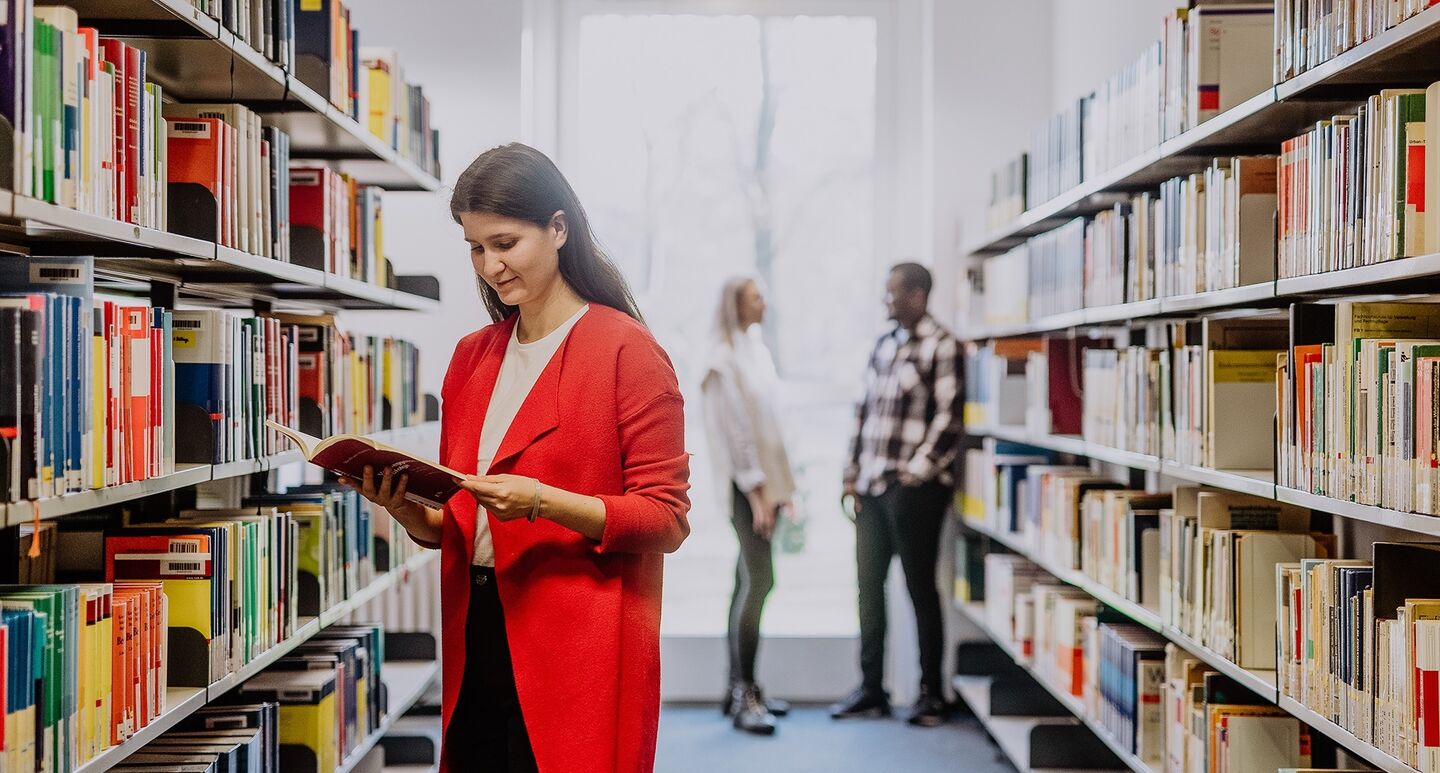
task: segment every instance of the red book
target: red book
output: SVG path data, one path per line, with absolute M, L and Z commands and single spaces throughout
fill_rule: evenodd
M 331 270 L 334 234 L 332 227 L 332 170 L 322 167 L 296 167 L 289 170 L 290 216 L 292 240 L 312 245 L 311 254 L 302 254 L 298 251 L 291 256 L 295 262 L 322 270 Z
M 127 47 L 125 80 L 126 98 L 125 140 L 127 156 L 127 195 L 128 205 L 126 222 L 137 222 L 139 218 L 140 176 L 140 160 L 142 156 L 139 145 L 140 126 L 146 69 L 146 56 L 143 50 L 133 47 Z
M 128 54 L 129 46 L 114 38 L 104 38 L 100 41 L 105 61 L 113 65 L 115 71 L 114 82 L 114 93 L 112 101 L 114 112 L 114 142 L 113 161 L 115 206 L 114 217 L 118 220 L 125 220 L 128 212 L 130 192 L 128 160 L 126 138 L 128 94 L 127 88 Z
M 135 603 L 131 594 L 117 587 L 113 610 L 113 622 L 112 629 L 114 657 L 112 661 L 111 696 L 111 743 L 116 746 L 129 736 L 131 727 L 130 723 L 132 702 L 129 687 L 132 683 L 130 675 L 132 660 L 128 646 L 133 614 L 132 607 Z
M 152 390 L 151 377 L 151 332 L 148 307 L 126 307 L 121 309 L 121 327 L 120 332 L 125 350 L 122 354 L 122 379 L 124 383 L 125 414 L 123 426 L 127 445 L 128 481 L 140 480 L 146 475 L 150 453 L 150 410 Z
M 213 215 L 216 231 L 203 238 L 222 242 L 223 162 L 223 121 L 215 118 L 167 119 L 167 181 L 172 184 L 191 184 L 203 187 L 214 197 Z M 181 211 L 175 225 L 183 227 L 192 215 Z M 185 229 L 186 234 L 195 229 Z M 206 211 L 206 218 L 213 213 Z

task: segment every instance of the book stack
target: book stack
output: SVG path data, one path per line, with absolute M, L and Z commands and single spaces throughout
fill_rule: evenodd
M 987 341 L 980 345 L 973 342 L 965 344 L 965 404 L 964 424 L 971 427 L 1022 426 L 1025 421 L 1025 363 L 1029 353 L 1041 350 L 1043 345 L 1040 339 L 1009 338 Z
M 952 589 L 952 598 L 957 603 L 982 602 L 985 597 L 984 566 L 985 547 L 983 539 L 975 534 L 963 532 L 957 535 L 955 542 L 955 573 Z
M 1165 352 L 1142 346 L 1131 346 L 1115 349 L 1089 348 L 1084 350 L 1082 436 L 1088 441 L 1107 447 L 1155 455 L 1159 455 L 1160 445 L 1157 421 L 1161 387 L 1161 361 Z
M 220 22 L 223 28 L 233 34 L 238 40 L 277 64 L 287 67 L 293 62 L 295 31 L 294 16 L 295 10 L 293 0 L 188 0 L 193 6 Z
M 292 220 L 290 230 L 292 262 L 340 276 L 386 286 L 390 285 L 390 275 L 383 252 L 381 191 L 377 187 L 359 185 L 354 180 L 327 167 L 292 166 L 289 172 L 289 199 Z
M 1418 770 L 1432 770 L 1440 759 L 1440 737 L 1435 736 L 1433 718 L 1440 714 L 1440 700 L 1433 688 L 1440 665 L 1440 603 L 1433 600 L 1440 577 L 1434 568 L 1440 544 L 1375 542 L 1371 560 L 1310 560 L 1276 565 L 1277 584 L 1279 669 L 1277 678 L 1281 691 L 1364 740 Z
M 1334 535 L 1311 532 L 1309 511 L 1273 500 L 1182 485 L 1174 490 L 1174 510 L 1161 512 L 1160 611 L 1164 622 L 1244 669 L 1275 670 L 1276 590 L 1275 565 L 1334 555 Z
M 430 125 L 430 104 L 421 87 L 406 81 L 395 49 L 367 47 L 360 49 L 360 62 L 365 71 L 362 95 L 365 110 L 359 115 L 368 116 L 368 129 L 404 158 L 413 162 L 432 175 L 439 176 L 438 132 Z M 1018 174 L 1023 186 L 1023 164 Z M 1020 194 L 1023 212 L 1023 189 Z
M 1373 264 L 1435 251 L 1440 245 L 1440 213 L 1428 212 L 1423 202 L 1428 182 L 1440 179 L 1440 172 L 1428 170 L 1424 162 L 1426 148 L 1440 146 L 1440 128 L 1434 129 L 1430 111 L 1440 111 L 1440 83 L 1429 89 L 1386 89 L 1362 103 L 1351 114 L 1337 115 L 1282 145 L 1279 176 L 1279 272 L 1284 278 Z
M 1085 307 L 1084 274 L 1086 259 L 1086 221 L 1080 217 L 1062 226 L 1030 239 L 1027 243 L 1029 290 L 1028 294 L 1029 314 L 1034 319 L 1079 310 Z
M 216 243 L 255 255 L 289 261 L 289 234 L 290 218 L 288 176 L 290 149 L 288 134 L 272 126 L 264 126 L 259 115 L 239 104 L 170 104 L 163 106 L 168 129 L 168 167 L 169 228 L 173 232 Z
M 986 213 L 986 227 L 991 230 L 1001 228 L 1022 215 L 1027 208 L 1027 194 L 1026 189 L 1028 161 L 1028 156 L 1024 152 L 990 175 L 990 193 Z
M 1162 46 L 1158 41 L 1148 47 L 1133 61 L 1111 76 L 1087 98 L 1083 120 L 1083 168 L 1086 179 L 1091 179 L 1158 146 L 1161 140 L 1161 89 L 1163 74 Z
M 104 537 L 104 568 L 106 581 L 160 582 L 170 609 L 166 654 L 170 686 L 205 688 L 293 634 L 298 616 L 291 598 L 297 587 L 295 558 L 300 530 L 289 514 L 272 509 L 186 511 L 170 520 L 107 532 Z
M 351 489 L 333 483 L 293 488 L 284 494 L 258 494 L 244 499 L 245 507 L 273 508 L 284 513 L 297 524 L 295 567 L 297 574 L 294 595 L 290 598 L 296 614 L 302 617 L 314 617 L 339 604 L 373 581 L 381 570 L 375 563 L 375 527 L 371 520 L 379 509 L 373 508 Z M 395 535 L 389 529 L 387 520 L 387 531 L 394 546 Z
M 1031 465 L 1047 465 L 1053 463 L 1053 454 L 1026 445 L 987 438 L 979 449 L 969 449 L 966 453 L 965 471 L 968 483 L 960 494 L 962 519 L 978 528 L 996 533 L 1021 535 L 1019 517 L 1023 510 L 1020 503 Z
M 379 626 L 363 625 L 330 628 L 240 687 L 238 698 L 245 701 L 278 704 L 281 760 L 289 762 L 284 769 L 310 773 L 330 773 L 378 727 L 386 712 L 383 684 L 384 634 Z
M 1229 470 L 1273 470 L 1274 460 L 1271 444 L 1275 432 L 1273 383 L 1275 359 L 1288 343 L 1287 320 L 1259 317 L 1229 319 L 1207 318 L 1201 321 L 1199 333 L 1183 325 L 1171 326 L 1171 353 L 1160 361 L 1160 425 L 1163 456 L 1182 464 Z
M 1285 370 L 1276 369 L 1276 391 L 1282 401 L 1280 415 L 1286 418 L 1281 439 L 1279 484 L 1341 499 L 1414 512 L 1440 514 L 1440 477 L 1435 473 L 1438 443 L 1433 419 L 1440 403 L 1431 386 L 1440 380 L 1440 306 L 1425 304 L 1344 302 L 1319 310 L 1326 323 L 1333 317 L 1331 342 L 1296 345 L 1284 359 Z
M 1080 568 L 1084 574 L 1124 598 L 1151 610 L 1159 609 L 1160 545 L 1159 523 L 1162 511 L 1172 508 L 1169 494 L 1152 494 L 1134 490 L 1109 489 L 1087 492 L 1081 503 Z
M 1277 205 L 1277 160 L 1269 156 L 1217 157 L 1204 172 L 1165 181 L 1153 201 L 1158 280 L 1166 297 L 1219 290 L 1274 280 L 1275 251 L 1274 221 Z
M 1165 658 L 1165 686 L 1162 697 L 1165 720 L 1165 769 L 1173 771 L 1203 770 L 1208 772 L 1278 770 L 1310 767 L 1312 746 L 1310 728 L 1223 674 L 1210 670 L 1205 664 L 1174 644 L 1167 644 Z
M 1056 336 L 1046 336 L 1041 350 L 1028 352 L 1026 356 L 1026 429 L 1037 435 L 1079 435 L 1082 429 L 1083 403 L 1083 351 L 1099 343 L 1089 339 Z
M 295 12 L 297 77 L 342 112 L 362 125 L 405 158 L 433 175 L 439 175 L 438 133 L 430 125 L 430 105 L 421 88 L 406 81 L 396 53 L 388 48 L 361 48 L 359 31 L 352 26 L 350 8 L 338 0 L 319 0 L 299 4 Z
M 1081 135 L 1087 100 L 1081 99 L 1074 102 L 1053 116 L 1033 132 L 1028 152 L 1026 189 L 1027 205 L 1034 208 L 1077 186 L 1086 179 L 1082 169 L 1083 144 Z
M 298 420 L 300 410 L 298 396 L 299 331 L 292 325 L 283 324 L 277 319 L 214 309 L 174 312 L 175 371 L 180 388 L 175 398 L 176 458 L 181 462 L 215 464 L 276 454 L 289 447 L 277 434 L 264 427 L 266 419 L 288 425 Z
M 298 393 L 301 431 L 322 438 L 344 433 L 361 434 L 417 424 L 423 417 L 418 388 L 418 351 L 414 345 L 399 339 L 374 337 L 355 337 L 344 333 L 333 316 L 277 315 L 281 322 L 297 326 L 299 334 Z
M 1032 600 L 1030 590 L 1035 583 L 1049 580 L 1049 576 L 1035 564 L 1017 555 L 991 552 L 984 556 L 984 581 L 987 592 L 985 598 L 986 621 L 989 628 L 1014 644 L 1023 657 L 1033 656 L 1033 628 L 1034 615 L 1029 605 Z
M 166 228 L 166 131 L 160 108 L 164 96 L 159 86 L 146 80 L 147 53 L 118 39 L 101 37 L 96 29 L 79 26 L 76 10 L 63 6 L 34 7 L 30 2 L 11 3 L 0 17 L 0 38 L 5 39 L 0 65 L 17 77 L 0 91 L 0 112 L 14 130 L 13 176 L 6 185 L 17 193 L 84 212 L 152 228 Z
M 173 415 L 174 376 L 170 356 L 172 315 L 168 310 L 93 298 L 93 264 L 87 258 L 17 258 L 0 265 L 0 282 L 6 287 L 0 298 L 0 427 L 6 428 L 0 447 L 7 475 L 0 475 L 0 493 L 4 501 L 43 498 L 146 479 L 174 471 Z
M 985 325 L 1002 326 L 1026 323 L 1031 317 L 1030 300 L 1031 287 L 1029 275 L 1030 257 L 1028 243 L 1023 243 L 1003 254 L 983 261 L 980 270 L 980 285 L 983 291 L 978 304 L 981 308 L 981 320 Z
M 1433 0 L 1403 0 L 1396 2 L 1382 2 L 1378 0 L 1337 0 L 1332 4 L 1317 5 L 1300 0 L 1275 0 L 1275 36 L 1274 81 L 1280 83 L 1316 67 L 1408 19 L 1434 4 Z
M 1098 213 L 1085 226 L 1084 301 L 1086 308 L 1147 300 L 1155 297 L 1153 233 L 1148 227 L 1149 209 L 1139 196 L 1130 202 L 1120 202 L 1110 209 Z
M 0 659 L 5 679 L 5 738 L 0 754 L 8 770 L 72 770 L 153 722 L 165 709 L 168 660 L 166 654 L 167 600 L 157 583 L 123 582 L 111 584 L 0 586 Z
M 1162 698 L 1165 679 L 1165 640 L 1153 632 L 1134 624 L 1098 623 L 1095 618 L 1086 618 L 1084 624 L 1086 639 L 1085 663 L 1086 683 L 1084 692 L 1090 715 L 1100 723 L 1123 749 L 1135 755 L 1154 771 L 1162 768 L 1165 756 L 1165 724 Z
M 183 773 L 273 773 L 281 770 L 279 716 L 278 703 L 249 703 L 206 706 L 183 720 L 175 728 L 161 735 L 111 769 L 125 773 L 155 773 L 179 771 Z
M 1165 67 L 1164 104 L 1165 140 L 1193 129 L 1272 86 L 1270 74 L 1274 48 L 1274 9 L 1268 4 L 1222 3 L 1177 9 L 1164 23 L 1161 57 Z

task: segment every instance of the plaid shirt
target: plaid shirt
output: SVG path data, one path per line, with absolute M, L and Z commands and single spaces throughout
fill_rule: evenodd
M 913 336 L 899 325 L 879 339 L 868 363 L 865 398 L 857 405 L 857 430 L 851 444 L 846 483 L 854 483 L 859 494 L 880 495 L 905 472 L 924 482 L 932 481 L 954 486 L 952 468 L 961 441 L 961 363 L 959 346 L 955 338 L 928 314 L 920 321 Z

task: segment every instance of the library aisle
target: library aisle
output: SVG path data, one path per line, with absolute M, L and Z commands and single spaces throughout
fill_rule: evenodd
M 849 771 L 1228 773 L 1440 772 L 1440 0 L 7 0 L 0 11 L 0 215 L 0 773 L 343 773 Z

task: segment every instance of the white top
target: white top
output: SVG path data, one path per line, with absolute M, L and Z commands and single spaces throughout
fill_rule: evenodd
M 477 472 L 481 475 L 487 474 L 497 452 L 515 417 L 537 381 L 574 326 L 589 309 L 588 304 L 545 337 L 530 343 L 521 343 L 518 339 L 518 323 L 512 331 L 482 427 L 478 448 Z M 472 565 L 494 567 L 494 549 L 487 514 L 477 507 L 476 528 Z
M 782 409 L 779 401 L 781 386 L 772 355 L 764 342 L 759 325 L 752 325 L 746 330 L 735 334 L 733 344 L 717 343 L 712 351 L 705 378 L 702 385 L 707 429 L 719 480 L 729 480 L 746 493 L 762 485 L 767 498 L 777 505 L 792 500 L 796 487 L 779 419 Z

